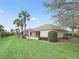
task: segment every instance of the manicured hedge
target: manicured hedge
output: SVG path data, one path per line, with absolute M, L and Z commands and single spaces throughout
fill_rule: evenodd
M 55 31 L 51 31 L 49 32 L 48 33 L 48 39 L 50 42 L 54 42 L 58 41 L 57 37 L 57 33 Z

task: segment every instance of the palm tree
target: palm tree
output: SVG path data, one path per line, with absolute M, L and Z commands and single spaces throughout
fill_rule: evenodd
M 15 23 L 20 31 L 20 27 L 21 29 L 21 33 L 23 38 L 23 30 L 26 30 L 26 21 L 30 20 L 29 16 L 30 18 L 30 16 L 28 12 L 26 11 L 21 11 L 21 14 L 20 12 L 18 16 L 19 18 L 20 19 L 15 19 L 13 23 L 14 25 Z
M 2 25 L 0 25 L 0 31 L 4 30 L 4 26 Z
M 23 38 L 23 25 L 24 23 L 22 19 L 20 20 L 21 32 Z
M 27 11 L 23 11 L 23 9 L 20 14 L 19 12 L 19 16 L 18 14 L 19 18 L 21 18 L 24 23 L 23 22 L 24 28 L 25 31 L 26 29 L 26 21 L 31 20 L 29 19 L 30 15 Z
M 13 23 L 14 25 L 15 23 L 18 28 L 17 34 L 19 38 L 20 29 L 20 25 L 21 23 L 20 19 L 15 19 Z
M 18 28 L 19 31 L 20 29 L 20 19 L 15 19 L 13 23 L 14 25 L 15 23 Z

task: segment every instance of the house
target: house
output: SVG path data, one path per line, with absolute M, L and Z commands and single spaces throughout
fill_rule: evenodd
M 33 29 L 30 29 L 26 30 L 27 36 L 27 38 L 34 39 L 44 38 L 42 39 L 47 38 L 48 38 L 48 32 L 51 31 L 56 31 L 57 32 L 57 36 L 58 38 L 62 38 L 64 36 L 64 32 L 65 32 L 64 28 L 62 28 L 58 26 L 50 24 L 47 24 Z

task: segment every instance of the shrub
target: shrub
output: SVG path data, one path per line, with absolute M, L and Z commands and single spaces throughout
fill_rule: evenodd
M 57 33 L 55 31 L 51 31 L 49 32 L 48 33 L 48 39 L 50 42 L 54 42 L 58 41 L 57 37 Z
M 4 32 L 0 32 L 0 37 L 3 37 L 1 38 L 6 37 L 16 34 L 15 33 L 11 32 L 2 31 Z
M 65 32 L 63 38 L 64 39 L 69 40 L 67 39 L 72 38 L 72 33 L 70 32 Z
M 79 37 L 79 32 L 75 32 L 74 34 L 73 32 L 73 37 Z

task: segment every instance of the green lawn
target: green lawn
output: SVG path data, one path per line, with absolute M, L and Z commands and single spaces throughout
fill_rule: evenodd
M 37 40 L 39 41 L 35 40 L 25 40 L 24 38 L 24 40 L 16 38 L 15 36 L 9 36 L 11 37 L 7 37 L 3 39 L 0 38 L 0 59 L 79 59 L 79 40 L 78 39 L 74 39 L 71 41 L 64 43 L 61 44 L 55 43 L 52 44 L 44 42 Z

